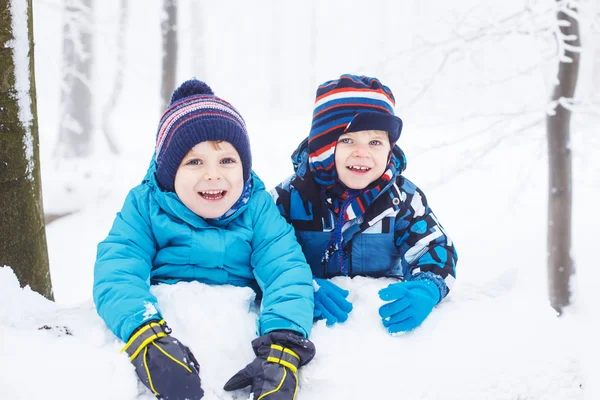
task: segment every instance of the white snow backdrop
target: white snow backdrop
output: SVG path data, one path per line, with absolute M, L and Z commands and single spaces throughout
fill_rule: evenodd
M 376 76 L 393 89 L 397 102 L 396 110 L 406 123 L 399 143 L 408 156 L 407 176 L 424 190 L 434 211 L 456 244 L 459 255 L 456 284 L 452 293 L 414 333 L 390 337 L 379 321 L 377 290 L 388 283 L 364 278 L 336 278 L 336 282 L 350 290 L 354 309 L 348 322 L 332 329 L 316 323 L 312 337 L 319 351 L 315 360 L 301 371 L 300 399 L 595 399 L 600 398 L 597 294 L 600 185 L 597 130 L 600 108 L 593 103 L 600 81 L 593 55 L 598 51 L 598 33 L 588 32 L 578 92 L 593 104 L 573 119 L 572 140 L 574 175 L 573 255 L 577 271 L 573 279 L 573 305 L 558 319 L 547 302 L 546 255 L 547 172 L 544 116 L 555 75 L 554 45 L 551 35 L 538 32 L 554 15 L 543 13 L 554 1 L 367 1 L 279 2 L 273 1 L 199 2 L 203 16 L 191 20 L 191 1 L 181 1 L 178 82 L 193 76 L 206 80 L 216 93 L 234 104 L 249 123 L 255 170 L 270 188 L 292 172 L 289 155 L 309 130 L 315 84 L 349 72 Z M 62 11 L 60 0 L 34 0 L 35 54 L 45 212 L 77 211 L 46 226 L 56 304 L 20 287 L 9 268 L 0 269 L 0 399 L 153 399 L 137 382 L 133 368 L 119 351 L 123 344 L 108 331 L 90 301 L 96 244 L 105 237 L 128 190 L 141 180 L 152 154 L 156 125 L 160 116 L 160 2 L 130 1 L 124 86 L 112 123 L 121 156 L 111 155 L 97 131 L 94 156 L 78 162 L 53 159 L 59 112 Z M 220 389 L 228 378 L 253 358 L 251 348 L 256 316 L 248 311 L 253 295 L 248 289 L 190 283 L 153 288 L 167 320 L 178 338 L 191 347 L 199 360 L 207 399 L 247 399 L 248 391 L 231 394 Z M 94 114 L 99 119 L 114 77 L 119 1 L 95 2 Z M 520 26 L 500 36 L 481 34 L 524 10 L 527 3 L 532 11 L 517 18 Z

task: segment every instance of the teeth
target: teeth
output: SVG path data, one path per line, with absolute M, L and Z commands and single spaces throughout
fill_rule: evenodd
M 347 168 L 351 169 L 363 171 L 367 171 L 371 169 L 369 167 L 359 166 L 350 166 Z
M 223 193 L 223 190 L 210 190 L 208 191 L 201 191 L 200 193 L 204 194 L 215 195 Z

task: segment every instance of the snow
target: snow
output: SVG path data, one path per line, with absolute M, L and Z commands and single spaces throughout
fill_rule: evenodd
M 317 358 L 302 370 L 299 398 L 316 399 L 388 398 L 401 393 L 410 399 L 516 399 L 520 398 L 559 399 L 581 399 L 584 378 L 577 348 L 571 345 L 572 328 L 557 319 L 544 302 L 532 302 L 527 291 L 516 287 L 515 273 L 497 277 L 494 289 L 487 283 L 475 285 L 457 283 L 454 295 L 436 309 L 420 328 L 411 333 L 391 337 L 380 323 L 377 310 L 381 304 L 376 292 L 392 281 L 363 278 L 335 278 L 336 283 L 352 292 L 349 299 L 355 306 L 346 324 L 328 328 L 322 320 L 315 325 L 312 338 L 318 350 Z M 71 307 L 54 304 L 27 289 L 19 289 L 16 278 L 8 268 L 0 270 L 1 301 L 5 303 L 19 299 L 18 307 L 2 310 L 4 340 L 0 350 L 3 360 L 0 373 L 12 378 L 8 387 L 2 387 L 18 399 L 24 398 L 74 399 L 84 393 L 87 399 L 103 399 L 109 392 L 114 399 L 131 399 L 136 397 L 135 373 L 125 354 L 118 351 L 124 345 L 109 332 L 88 301 Z M 254 305 L 254 293 L 248 288 L 210 286 L 194 282 L 159 286 L 152 289 L 175 336 L 192 349 L 200 363 L 202 380 L 207 399 L 242 399 L 249 395 L 249 390 L 236 394 L 225 393 L 221 387 L 232 375 L 254 358 L 249 343 L 254 338 L 257 316 Z M 12 372 L 25 367 L 36 353 L 36 367 L 45 371 L 39 385 L 28 385 L 31 375 Z M 71 335 L 65 334 L 62 327 L 67 327 Z M 100 384 L 103 390 L 92 390 Z M 148 394 L 138 398 L 154 398 Z
M 349 290 L 354 308 L 346 324 L 329 327 L 317 322 L 311 337 L 317 348 L 317 357 L 300 371 L 299 399 L 382 399 L 599 400 L 600 316 L 596 309 L 598 279 L 597 239 L 600 235 L 600 188 L 597 132 L 599 104 L 581 99 L 588 113 L 574 115 L 571 142 L 574 184 L 572 253 L 576 263 L 572 304 L 559 319 L 548 304 L 546 273 L 547 165 L 544 120 L 556 68 L 545 58 L 554 44 L 529 35 L 497 39 L 492 34 L 476 45 L 477 26 L 494 26 L 501 19 L 522 9 L 526 1 L 402 2 L 371 2 L 382 18 L 363 21 L 360 29 L 348 23 L 364 4 L 357 0 L 320 3 L 316 10 L 318 29 L 317 68 L 314 79 L 320 82 L 350 71 L 375 75 L 393 90 L 405 125 L 400 141 L 409 161 L 406 176 L 419 186 L 457 247 L 459 259 L 453 291 L 416 331 L 390 337 L 380 323 L 378 290 L 390 282 L 363 278 L 335 278 L 335 282 Z M 97 133 L 94 156 L 70 163 L 51 157 L 57 138 L 61 4 L 60 0 L 34 0 L 37 75 L 44 207 L 49 212 L 75 212 L 46 226 L 55 304 L 19 284 L 9 267 L 0 268 L 0 392 L 5 399 L 153 399 L 139 382 L 122 348 L 124 344 L 113 335 L 96 313 L 91 298 L 96 244 L 106 236 L 128 190 L 141 181 L 152 155 L 156 128 L 160 115 L 160 5 L 152 6 L 141 0 L 131 1 L 127 33 L 127 60 L 122 95 L 114 114 L 114 136 L 123 155 L 112 156 Z M 262 9 L 273 2 L 203 3 L 207 81 L 219 95 L 232 102 L 246 119 L 252 142 L 254 169 L 270 188 L 292 172 L 289 155 L 308 131 L 315 88 L 311 82 L 308 39 L 311 8 L 291 4 L 288 17 L 273 24 L 272 13 Z M 222 392 L 223 383 L 254 358 L 250 343 L 255 336 L 257 312 L 250 289 L 187 283 L 152 288 L 174 336 L 191 348 L 200 364 L 206 399 L 247 399 L 250 391 Z M 115 66 L 113 37 L 118 21 L 118 2 L 105 2 L 96 8 L 95 46 L 103 63 L 95 67 L 96 118 L 108 98 Z M 179 80 L 192 76 L 192 16 L 183 13 Z M 515 25 L 532 33 L 552 22 L 548 15 L 528 14 Z M 279 43 L 287 45 L 277 73 L 272 65 L 271 32 L 280 29 Z M 584 55 L 579 92 L 592 86 L 592 58 Z M 280 105 L 272 105 L 270 82 L 278 74 L 283 77 Z M 551 10 L 555 5 L 533 0 L 531 10 Z M 468 42 L 449 38 L 458 29 Z M 444 69 L 432 76 L 448 53 Z M 589 45 L 600 42 L 590 34 Z
M 19 109 L 19 119 L 23 128 L 25 129 L 24 144 L 26 151 L 26 156 L 28 161 L 27 176 L 32 179 L 34 160 L 33 138 L 31 130 L 31 126 L 33 117 L 31 109 L 30 78 L 29 42 L 28 33 L 28 3 L 21 0 L 11 0 L 10 8 L 12 24 L 12 30 L 14 39 L 9 42 L 8 46 L 13 48 L 13 56 L 15 68 L 15 86 Z

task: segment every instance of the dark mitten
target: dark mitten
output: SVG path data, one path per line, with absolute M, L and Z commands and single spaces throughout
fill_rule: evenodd
M 153 321 L 141 326 L 131 337 L 123 350 L 127 352 L 141 382 L 153 392 L 161 400 L 198 400 L 202 398 L 204 393 L 201 387 L 201 381 L 199 375 L 199 365 L 189 348 L 170 335 L 171 331 L 163 320 L 159 322 Z
M 266 397 L 270 400 L 291 400 L 295 398 L 298 386 L 298 379 L 297 372 L 298 368 L 310 362 L 314 356 L 316 351 L 312 342 L 291 331 L 274 331 L 257 338 L 251 342 L 257 358 L 233 376 L 224 386 L 224 390 L 231 391 L 243 388 L 250 384 L 254 399 L 260 400 Z

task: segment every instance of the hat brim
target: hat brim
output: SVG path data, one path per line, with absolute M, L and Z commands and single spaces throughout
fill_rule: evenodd
M 402 129 L 403 123 L 399 117 L 389 114 L 381 112 L 360 112 L 350 122 L 344 131 L 344 133 L 348 133 L 369 130 L 379 130 L 388 132 L 389 136 L 390 142 L 394 143 L 398 141 Z

